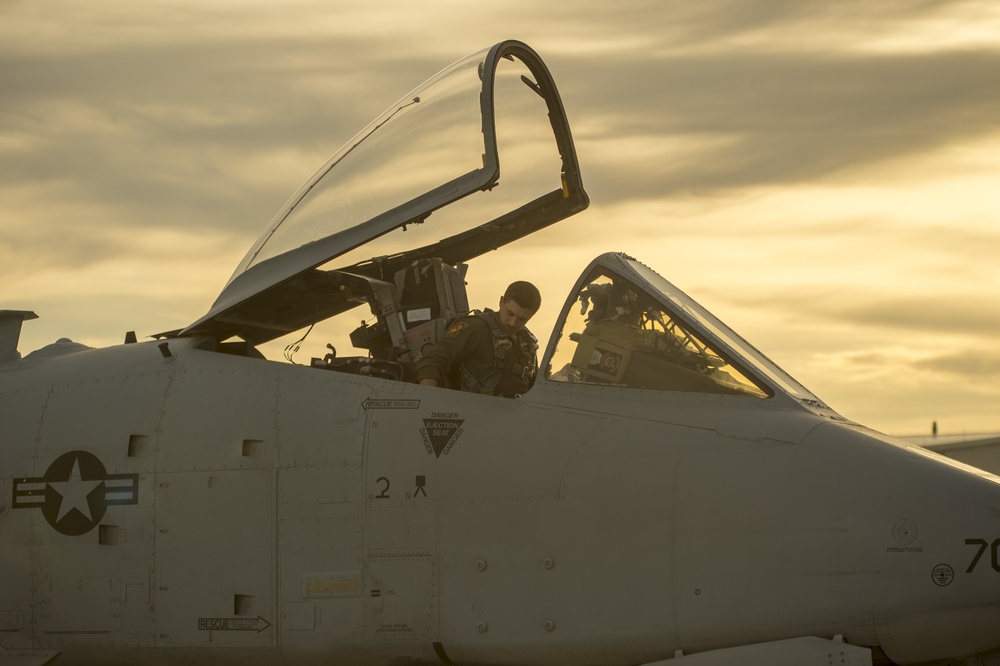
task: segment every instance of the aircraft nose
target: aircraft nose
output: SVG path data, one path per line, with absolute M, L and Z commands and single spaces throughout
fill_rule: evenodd
M 826 424 L 810 432 L 800 443 L 804 458 L 810 458 L 809 478 L 818 488 L 804 487 L 803 497 L 811 498 L 814 522 L 819 508 L 842 531 L 828 536 L 825 548 L 811 545 L 812 562 L 828 557 L 830 571 L 840 582 L 825 589 L 844 600 L 861 597 L 868 610 L 873 634 L 887 656 L 898 665 L 950 659 L 963 660 L 1000 652 L 1000 479 L 937 454 L 859 427 Z
M 890 593 L 901 601 L 887 614 L 879 632 L 886 653 L 897 663 L 914 663 L 932 660 L 1000 654 L 1000 480 L 988 473 L 959 464 L 926 451 L 911 449 L 906 450 L 913 491 L 895 502 L 899 516 L 889 533 L 892 541 L 884 554 L 885 570 L 891 580 Z

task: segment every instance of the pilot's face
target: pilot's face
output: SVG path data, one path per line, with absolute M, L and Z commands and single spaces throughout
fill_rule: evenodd
M 522 330 L 535 312 L 521 306 L 512 299 L 505 299 L 501 296 L 499 306 L 499 316 L 501 324 L 506 331 L 512 335 Z

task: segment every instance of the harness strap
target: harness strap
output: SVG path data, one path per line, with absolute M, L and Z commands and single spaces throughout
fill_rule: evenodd
M 507 351 L 511 349 L 514 343 L 510 336 L 489 310 L 485 312 L 476 310 L 471 313 L 480 318 L 487 324 L 493 340 L 494 354 L 493 368 L 487 376 L 483 378 L 474 377 L 463 364 L 459 365 L 459 376 L 462 390 L 492 395 L 496 395 L 496 389 L 503 377 Z M 527 385 L 537 374 L 536 354 L 538 345 L 535 336 L 525 329 L 521 332 L 528 337 L 530 356 L 531 360 L 529 365 L 513 363 L 510 372 Z

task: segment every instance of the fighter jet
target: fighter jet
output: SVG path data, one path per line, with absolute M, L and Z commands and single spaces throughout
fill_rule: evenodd
M 847 421 L 691 298 L 636 258 L 612 251 L 591 261 L 565 299 L 531 389 L 512 399 L 416 384 L 413 363 L 466 311 L 477 258 L 587 209 L 588 203 L 566 115 L 549 70 L 531 47 L 509 40 L 457 61 L 408 94 L 345 145 L 278 213 L 201 319 L 150 340 L 94 350 L 65 340 L 23 356 L 16 350 L 20 327 L 34 312 L 4 311 L 0 329 L 0 662 L 14 664 L 249 664 L 748 665 L 986 664 L 1000 656 L 1000 484 L 997 477 Z M 306 365 L 265 359 L 260 345 L 326 320 L 343 321 L 344 339 Z

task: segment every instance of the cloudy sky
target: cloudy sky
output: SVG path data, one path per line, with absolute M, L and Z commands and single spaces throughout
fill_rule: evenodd
M 19 349 L 24 353 L 66 336 L 94 347 L 120 343 L 129 329 L 141 336 L 182 327 L 205 313 L 243 255 L 276 211 L 307 177 L 366 123 L 415 86 L 459 57 L 509 37 L 526 41 L 547 60 L 567 108 L 592 205 L 584 214 L 514 245 L 517 276 L 538 282 L 547 299 L 532 329 L 544 340 L 575 275 L 598 253 L 618 249 L 637 257 L 692 295 L 845 416 L 892 434 L 923 434 L 936 419 L 943 434 L 1000 430 L 1000 6 L 994 2 L 950 0 L 824 1 L 508 0 L 504 3 L 208 0 L 115 1 L 0 0 L 0 308 L 35 310 L 42 318 L 25 324 Z M 470 270 L 475 305 L 492 306 L 508 277 L 490 283 L 512 257 L 498 251 Z

